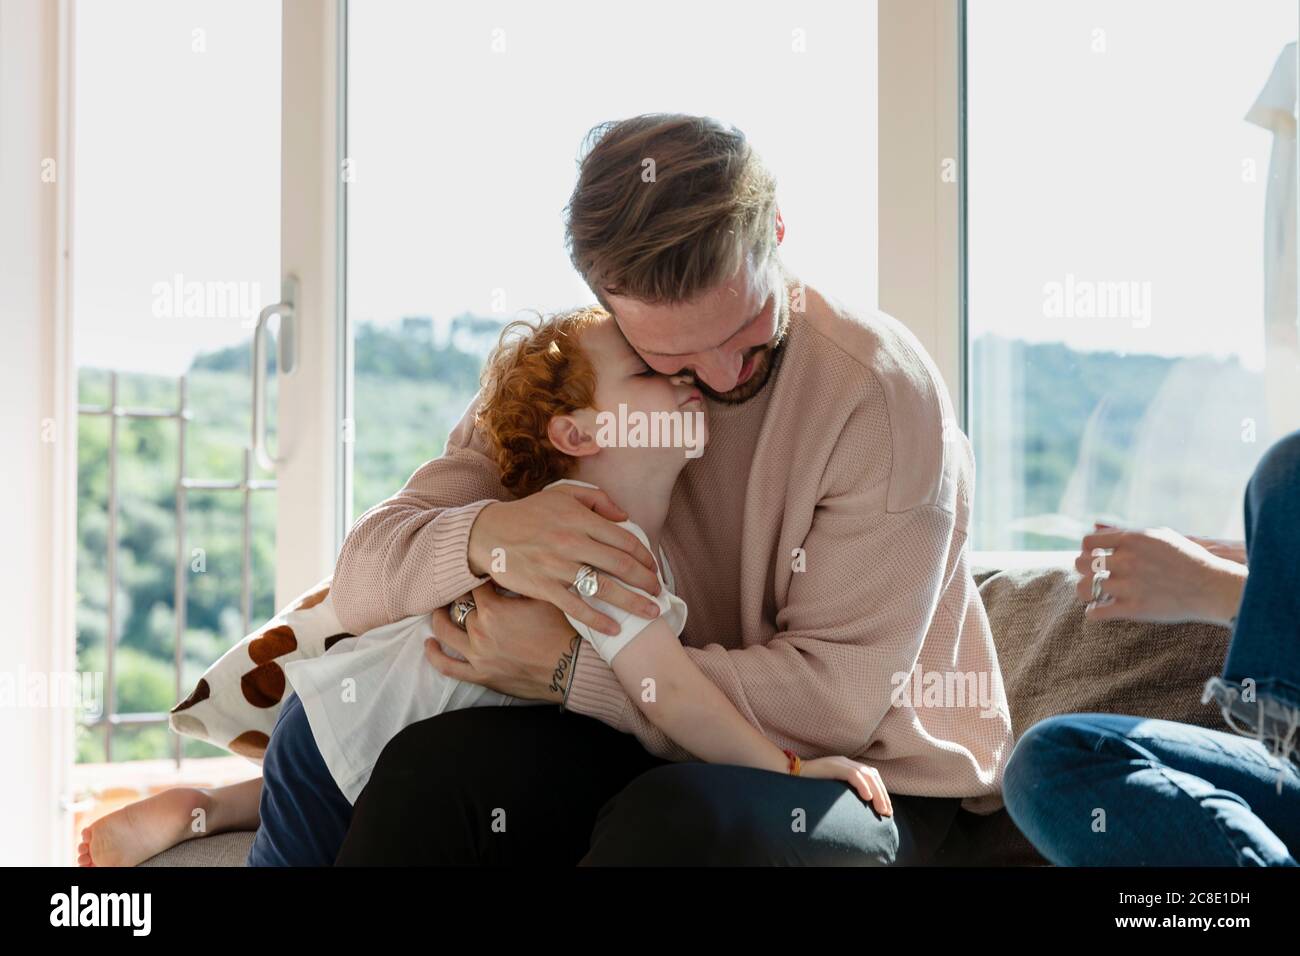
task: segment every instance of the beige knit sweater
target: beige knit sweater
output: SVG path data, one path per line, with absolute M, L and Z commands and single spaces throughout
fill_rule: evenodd
M 777 367 L 759 394 L 739 406 L 709 402 L 710 440 L 705 455 L 688 462 L 674 490 L 662 543 L 689 614 L 683 638 L 691 657 L 749 721 L 775 743 L 808 757 L 841 754 L 874 765 L 891 793 L 962 797 L 964 808 L 983 814 L 1001 807 L 1000 778 L 1013 741 L 1007 703 L 989 624 L 970 571 L 967 541 L 974 476 L 973 456 L 934 364 L 908 329 L 882 312 L 857 316 L 808 288 L 804 313 L 796 312 Z M 348 535 L 337 562 L 332 589 L 339 620 L 353 633 L 445 605 L 488 579 L 472 576 L 467 563 L 468 533 L 479 510 L 489 501 L 510 499 L 472 421 L 472 403 L 438 458 L 421 465 L 398 494 L 362 514 Z M 646 719 L 598 654 L 579 653 L 569 707 L 636 736 L 648 751 L 669 760 L 695 759 Z

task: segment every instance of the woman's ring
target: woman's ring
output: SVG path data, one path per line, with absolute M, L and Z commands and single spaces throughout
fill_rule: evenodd
M 460 599 L 453 602 L 450 616 L 453 622 L 461 629 L 467 631 L 467 619 L 468 615 L 471 611 L 476 609 L 476 605 L 471 599 Z
M 599 583 L 596 571 L 589 565 L 583 564 L 576 575 L 574 585 L 579 593 L 588 597 L 592 596 L 598 591 Z

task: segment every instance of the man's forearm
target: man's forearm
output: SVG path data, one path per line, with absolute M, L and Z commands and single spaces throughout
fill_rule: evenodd
M 336 564 L 332 586 L 336 614 L 349 633 L 356 633 L 446 605 L 482 582 L 485 575 L 472 574 L 467 564 L 468 534 L 481 508 L 493 502 L 474 502 L 463 506 L 420 510 L 409 505 L 394 505 L 373 509 L 359 520 L 346 538 Z
M 484 506 L 478 513 L 470 529 L 466 550 L 466 560 L 471 573 L 478 577 L 485 577 L 490 576 L 491 561 L 491 550 L 482 533 L 480 521 L 484 512 L 499 502 L 494 502 Z M 475 529 L 479 529 L 479 534 L 475 534 Z
M 334 582 L 335 607 L 341 621 L 352 633 L 444 606 L 484 581 L 485 573 L 471 573 L 467 559 L 467 534 L 482 507 L 510 497 L 501 484 L 499 469 L 486 451 L 486 445 L 474 431 L 477 395 L 449 436 L 443 454 L 419 467 L 399 492 L 368 510 L 351 528 L 336 563 Z M 490 567 L 490 558 L 479 563 L 479 570 Z
M 563 701 L 566 690 L 572 677 L 573 670 L 582 640 L 580 636 L 575 632 L 572 637 L 568 648 L 561 653 L 555 664 L 550 680 L 546 688 L 546 699 L 559 703 Z

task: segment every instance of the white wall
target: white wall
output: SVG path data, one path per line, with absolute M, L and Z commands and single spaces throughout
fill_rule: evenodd
M 70 848 L 59 800 L 72 747 L 72 711 L 33 706 L 22 698 L 25 675 L 47 680 L 51 674 L 76 666 L 71 606 L 75 504 L 75 399 L 60 247 L 67 238 L 61 228 L 67 184 L 65 164 L 58 162 L 55 183 L 42 182 L 42 160 L 62 158 L 59 31 L 67 6 L 65 0 L 5 0 L 0 5 L 0 437 L 3 461 L 0 465 L 0 544 L 0 605 L 7 615 L 0 637 L 0 677 L 18 699 L 3 700 L 5 686 L 0 685 L 0 847 L 0 865 L 39 864 L 68 861 Z

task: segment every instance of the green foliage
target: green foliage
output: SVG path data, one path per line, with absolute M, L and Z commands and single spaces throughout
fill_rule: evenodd
M 1265 418 L 1261 376 L 1243 369 L 1235 359 L 1076 351 L 1061 343 L 1031 343 L 983 335 L 972 344 L 971 437 L 977 461 L 974 547 L 997 550 L 1072 549 L 1079 545 L 1078 533 L 1046 534 L 1032 529 L 1032 518 L 1062 517 L 1057 528 L 1090 527 L 1094 518 L 1167 524 L 1215 536 L 1219 514 L 1237 509 L 1246 476 L 1262 449 L 1243 443 L 1238 429 L 1245 418 Z M 1127 494 L 1137 482 L 1143 493 L 1135 498 Z M 1167 489 L 1165 505 L 1158 502 L 1160 487 Z M 1188 460 L 1200 460 L 1201 468 L 1187 469 Z
M 116 609 L 118 636 L 115 664 L 119 713 L 166 712 L 177 702 L 174 681 L 177 457 L 178 424 L 173 419 L 130 419 L 118 423 Z M 456 335 L 441 347 L 425 336 L 361 325 L 356 340 L 354 511 L 358 513 L 395 492 L 421 463 L 440 453 L 449 433 L 475 392 L 484 340 L 499 322 L 458 318 Z M 242 495 L 229 491 L 191 491 L 186 495 L 185 550 L 181 558 L 187 579 L 186 624 L 183 640 L 181 696 L 185 696 L 203 671 L 246 633 L 241 619 Z M 103 670 L 107 626 L 108 580 L 109 418 L 83 415 L 78 424 L 77 647 L 80 670 Z M 188 376 L 192 419 L 187 427 L 187 476 L 236 482 L 242 475 L 250 431 L 249 346 L 241 345 L 197 357 Z M 274 615 L 275 491 L 251 495 L 252 627 Z M 175 410 L 179 402 L 176 379 L 124 373 L 118 377 L 118 403 L 124 407 Z M 166 727 L 120 727 L 114 730 L 114 759 L 157 759 L 172 754 L 172 736 Z M 84 405 L 107 405 L 110 396 L 108 371 L 84 367 L 79 370 L 79 401 Z M 103 729 L 78 729 L 78 760 L 103 760 Z M 191 756 L 222 752 L 187 739 L 184 751 Z M 253 478 L 273 478 L 253 466 Z

